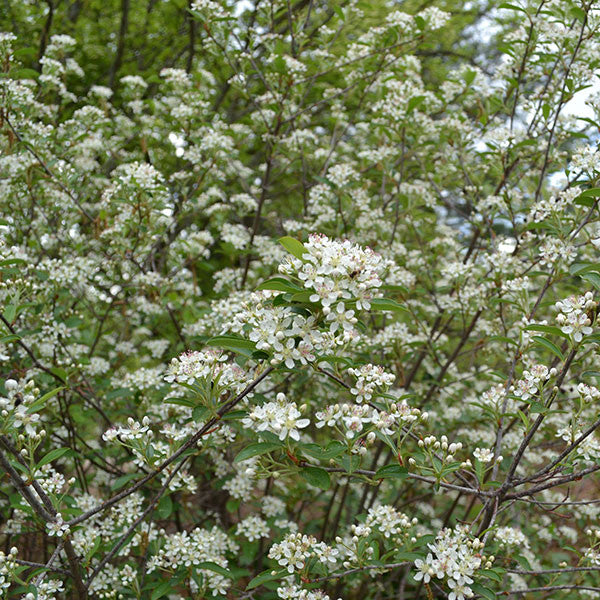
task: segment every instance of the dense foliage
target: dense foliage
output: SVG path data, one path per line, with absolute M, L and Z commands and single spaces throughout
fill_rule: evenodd
M 600 12 L 591 0 L 517 0 L 513 3 L 280 0 L 17 1 L 5 0 L 0 9 L 0 350 L 2 362 L 0 385 L 0 598 L 67 598 L 353 600 L 522 597 L 555 599 L 600 597 L 600 381 L 598 313 L 600 234 L 600 95 L 589 93 L 584 114 L 581 101 L 600 73 Z

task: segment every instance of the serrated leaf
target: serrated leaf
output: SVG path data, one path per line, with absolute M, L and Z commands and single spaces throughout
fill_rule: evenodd
M 0 338 L 0 343 L 5 344 L 22 339 L 18 335 L 14 334 L 10 334 Z
M 504 336 L 494 335 L 488 338 L 487 337 L 488 341 L 498 341 L 504 343 L 508 343 L 513 345 L 517 347 L 520 346 L 518 342 L 510 338 Z
M 470 584 L 471 589 L 483 597 L 489 600 L 496 600 L 496 595 L 494 591 L 477 583 Z
M 171 515 L 173 507 L 173 503 L 172 499 L 170 495 L 167 495 L 162 497 L 158 504 L 156 511 L 161 519 L 166 519 Z
M 327 460 L 341 454 L 347 447 L 343 444 L 333 440 L 326 448 L 324 448 L 317 444 L 305 444 L 300 449 L 304 454 L 317 459 Z
M 8 258 L 10 259 L 5 259 L 0 261 L 0 267 L 8 266 L 13 265 L 23 265 L 27 263 L 24 259 L 12 258 Z M 2 224 L 6 224 L 8 223 L 4 223 Z
M 588 196 L 582 195 L 580 195 L 573 200 L 573 203 L 580 206 L 591 207 L 594 205 L 595 201 L 594 199 Z
M 165 404 L 170 404 L 184 406 L 193 408 L 197 403 L 190 399 L 184 398 L 170 398 L 165 400 L 164 401 Z
M 36 466 L 36 469 L 39 469 L 45 465 L 50 463 L 55 460 L 56 460 L 67 453 L 71 451 L 70 448 L 59 448 L 51 451 L 42 458 Z
M 284 247 L 290 253 L 297 258 L 301 259 L 306 250 L 303 244 L 299 241 L 289 236 L 285 236 L 278 240 Z
M 402 480 L 408 478 L 408 470 L 406 467 L 402 467 L 401 465 L 392 464 L 384 466 L 377 470 L 374 477 L 377 479 L 391 478 L 398 479 Z
M 526 12 L 523 8 L 517 5 L 505 2 L 500 4 L 498 7 L 500 9 L 504 8 L 502 9 L 514 10 L 522 12 Z
M 278 449 L 282 447 L 281 444 L 274 443 L 270 442 L 257 442 L 259 443 L 252 444 L 248 446 L 239 452 L 236 456 L 233 461 L 235 463 L 241 462 L 255 456 L 261 455 Z
M 410 313 L 407 308 L 393 300 L 389 299 L 380 298 L 370 300 L 371 309 L 377 311 L 389 311 Z
M 121 488 L 134 479 L 135 479 L 139 476 L 135 473 L 131 473 L 120 476 L 116 479 L 111 486 L 111 491 L 115 491 Z
M 518 554 L 514 556 L 515 559 L 524 570 L 529 570 L 529 571 L 533 570 L 531 565 L 526 557 Z
M 16 317 L 17 305 L 17 304 L 12 303 L 14 304 L 7 305 L 5 308 L 4 313 L 4 317 L 8 323 L 12 324 Z
M 276 277 L 269 279 L 258 286 L 256 290 L 268 290 L 281 291 L 290 293 L 294 293 L 303 292 L 304 290 L 299 286 L 282 277 Z
M 425 96 L 423 95 L 418 95 L 410 98 L 408 103 L 407 106 L 406 113 L 408 114 L 410 113 L 425 100 Z
M 237 420 L 243 418 L 247 415 L 247 411 L 241 410 L 237 410 L 239 411 L 233 411 L 229 412 L 224 415 L 223 414 L 222 420 Z
M 212 571 L 217 573 L 225 577 L 232 579 L 233 577 L 232 573 L 228 570 L 213 562 L 205 561 L 206 562 L 201 562 L 194 566 L 198 569 L 203 569 Z
M 310 301 L 310 297 L 312 296 L 314 292 L 306 290 L 292 294 L 290 300 L 291 302 L 308 303 L 315 304 Z
M 408 561 L 413 562 L 416 560 L 423 559 L 425 555 L 420 553 L 412 552 L 400 552 L 398 553 L 394 553 L 394 559 L 398 561 Z
M 217 347 L 250 357 L 256 350 L 256 346 L 254 342 L 240 337 L 222 335 L 224 336 L 216 336 L 206 341 L 205 344 L 212 347 Z
M 556 356 L 557 356 L 563 363 L 565 359 L 563 354 L 559 347 L 548 339 L 541 336 L 533 336 L 532 338 L 534 342 L 546 348 Z
M 162 597 L 173 591 L 171 581 L 167 581 L 162 583 L 158 587 L 154 589 L 151 596 L 151 600 L 157 600 Z
M 539 402 L 534 401 L 530 401 L 532 402 L 529 402 L 530 409 L 530 413 L 533 414 L 546 413 L 547 409 L 544 405 Z
M 286 570 L 279 571 L 274 574 L 271 569 L 269 569 L 261 573 L 255 577 L 247 584 L 246 589 L 248 590 L 253 589 L 267 582 L 272 581 L 281 577 L 288 574 Z
M 478 574 L 493 580 L 501 584 L 502 580 L 502 579 L 501 575 L 496 572 L 492 570 L 484 569 L 478 570 Z
M 600 197 L 600 188 L 591 188 L 582 192 L 580 195 L 581 196 L 591 197 L 596 198 Z
M 554 326 L 541 325 L 537 324 L 533 324 L 525 327 L 524 330 L 527 331 L 533 331 L 556 335 L 560 336 L 564 338 L 568 339 L 568 335 L 562 332 L 558 327 Z
M 323 469 L 316 467 L 305 467 L 300 471 L 300 475 L 310 484 L 321 489 L 326 490 L 330 489 L 331 481 L 329 473 Z
M 45 394 L 39 398 L 29 406 L 27 411 L 29 415 L 39 410 L 44 406 L 46 402 L 57 394 L 66 388 L 62 386 L 57 388 Z
M 587 272 L 600 272 L 600 263 L 592 263 L 586 262 L 584 263 L 575 263 L 569 267 L 569 273 L 572 275 L 580 275 Z
M 599 274 L 595 272 L 589 272 L 591 273 L 586 273 L 581 276 L 581 278 L 587 281 L 593 285 L 597 290 L 600 290 L 600 274 Z

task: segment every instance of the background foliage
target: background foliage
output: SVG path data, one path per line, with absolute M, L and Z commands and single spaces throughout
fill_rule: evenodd
M 600 59 L 598 7 L 590 0 L 496 2 L 259 0 L 255 2 L 187 1 L 4 0 L 0 12 L 0 292 L 1 305 L 0 479 L 0 593 L 7 598 L 373 598 L 568 598 L 600 595 L 599 462 L 597 293 L 600 288 L 598 200 L 600 99 L 593 91 Z

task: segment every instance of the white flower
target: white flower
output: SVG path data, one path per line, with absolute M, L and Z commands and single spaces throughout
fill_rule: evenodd
M 277 402 L 269 402 L 263 405 L 255 406 L 246 418 L 242 420 L 244 426 L 257 431 L 263 431 L 267 430 L 276 434 L 282 441 L 289 437 L 297 442 L 300 438 L 300 434 L 298 430 L 306 427 L 310 424 L 310 420 L 306 418 L 301 418 L 302 414 L 298 409 L 296 403 L 287 401 L 285 394 L 277 393 Z
M 487 463 L 493 460 L 494 453 L 492 450 L 485 448 L 476 448 L 473 452 L 473 456 L 477 459 L 483 463 Z

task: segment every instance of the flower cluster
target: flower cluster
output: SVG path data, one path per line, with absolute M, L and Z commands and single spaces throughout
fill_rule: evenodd
M 277 393 L 276 402 L 269 402 L 262 405 L 255 406 L 243 421 L 244 426 L 259 432 L 262 431 L 270 431 L 278 436 L 280 440 L 284 440 L 288 437 L 297 441 L 301 438 L 298 430 L 306 427 L 310 424 L 310 420 L 306 418 L 301 418 L 303 414 L 299 411 L 295 402 L 289 402 L 283 393 Z
M 335 565 L 337 561 L 338 550 L 329 546 L 323 542 L 318 542 L 314 536 L 309 536 L 299 533 L 289 533 L 282 541 L 271 546 L 268 556 L 282 566 L 286 568 L 289 573 L 293 573 L 304 569 L 308 560 L 313 556 L 320 562 L 325 565 Z
M 212 349 L 201 351 L 193 351 L 187 352 L 171 360 L 164 378 L 169 383 L 175 382 L 177 383 L 191 385 L 197 382 L 202 383 L 213 381 L 218 381 L 218 388 L 221 394 L 227 391 L 234 393 L 240 393 L 251 379 L 247 371 L 229 360 L 228 356 L 220 350 Z
M 381 505 L 377 507 L 369 509 L 367 515 L 365 522 L 366 527 L 374 528 L 386 538 L 401 536 L 405 537 L 409 534 L 409 530 L 418 522 L 416 518 L 411 519 L 405 514 L 397 510 L 393 506 L 387 505 Z
M 203 568 L 201 563 L 210 562 L 226 569 L 228 565 L 227 555 L 238 551 L 238 545 L 228 537 L 225 533 L 215 526 L 210 529 L 196 528 L 189 532 L 185 531 L 161 536 L 161 549 L 148 561 L 147 572 L 151 573 L 157 569 L 173 569 L 184 566 L 203 576 L 205 583 L 205 590 L 211 590 L 212 596 L 225 595 L 230 585 L 230 580 L 222 574 L 208 568 Z
M 382 278 L 385 268 L 385 263 L 382 257 L 369 248 L 365 249 L 348 241 L 341 242 L 329 239 L 326 235 L 311 234 L 308 241 L 304 246 L 304 252 L 300 258 L 291 257 L 279 267 L 280 272 L 300 279 L 305 287 L 315 291 L 310 297 L 311 302 L 320 302 L 328 314 L 333 306 L 340 301 L 355 301 L 358 309 L 370 309 L 369 300 L 377 295 L 382 283 Z
M 16 547 L 12 547 L 8 553 L 6 554 L 0 550 L 0 593 L 1 593 L 11 587 L 12 577 L 13 573 L 17 566 L 15 559 L 18 554 L 18 550 Z
M 511 388 L 512 393 L 523 400 L 527 400 L 532 397 L 536 396 L 548 379 L 556 375 L 557 371 L 555 368 L 548 369 L 545 365 L 535 365 L 529 369 L 523 372 L 522 376 Z
M 6 396 L 0 398 L 0 415 L 5 422 L 5 427 L 9 426 L 23 429 L 28 436 L 44 435 L 43 430 L 38 431 L 41 419 L 40 415 L 36 410 L 32 409 L 32 405 L 39 395 L 39 389 L 35 385 L 33 381 L 22 381 L 18 382 L 13 379 L 8 379 L 3 383 L 6 390 Z
M 273 360 L 274 364 L 284 363 L 288 368 L 292 368 L 297 364 L 304 365 L 315 360 L 315 351 L 323 351 L 331 345 L 332 340 L 327 338 L 317 329 L 314 317 L 300 315 L 285 307 L 266 305 L 255 298 L 249 304 L 241 317 L 250 329 L 249 336 L 250 340 L 256 343 L 257 349 L 273 353 Z
M 426 418 L 426 414 L 415 408 L 410 407 L 404 400 L 399 402 L 392 402 L 386 410 L 378 410 L 366 404 L 355 404 L 351 405 L 347 403 L 330 405 L 323 410 L 316 412 L 316 427 L 321 428 L 325 426 L 337 428 L 344 432 L 344 436 L 348 439 L 353 439 L 367 428 L 368 432 L 379 431 L 388 435 L 396 433 L 402 426 L 412 424 L 420 418 Z
M 266 538 L 269 537 L 269 528 L 267 523 L 259 517 L 255 515 L 252 515 L 247 517 L 237 525 L 236 534 L 244 536 L 247 540 L 251 542 L 262 537 Z
M 356 377 L 356 382 L 351 389 L 351 393 L 356 396 L 356 401 L 360 403 L 364 401 L 370 401 L 376 389 L 378 388 L 383 391 L 393 384 L 395 377 L 393 373 L 386 373 L 382 366 L 368 364 L 358 368 L 349 368 L 348 372 Z
M 581 342 L 584 335 L 590 335 L 593 330 L 591 326 L 592 320 L 589 315 L 591 311 L 596 308 L 597 304 L 593 299 L 593 294 L 588 292 L 581 296 L 572 296 L 556 303 L 555 308 L 559 313 L 556 318 L 557 323 L 561 326 L 562 332 L 571 336 L 575 342 Z
M 588 436 L 578 444 L 574 451 L 575 455 L 591 463 L 600 458 L 600 441 L 594 436 Z M 555 435 L 563 440 L 568 444 L 571 444 L 582 435 L 583 431 L 581 428 L 570 425 L 567 425 L 558 429 Z
M 459 526 L 453 529 L 445 529 L 439 532 L 434 542 L 427 545 L 430 551 L 425 560 L 417 559 L 414 564 L 417 569 L 415 579 L 427 583 L 434 577 L 445 579 L 450 591 L 448 596 L 449 600 L 463 600 L 474 596 L 474 592 L 469 586 L 474 580 L 480 568 L 491 568 L 493 561 L 491 556 L 488 560 L 482 556 L 481 551 L 484 545 L 478 538 L 469 538 L 467 527 Z
M 143 438 L 152 436 L 152 432 L 149 427 L 150 423 L 149 417 L 145 416 L 141 423 L 129 417 L 127 421 L 127 426 L 116 426 L 112 427 L 105 432 L 102 437 L 104 441 L 110 442 L 118 439 L 119 441 L 124 442 L 143 439 Z

